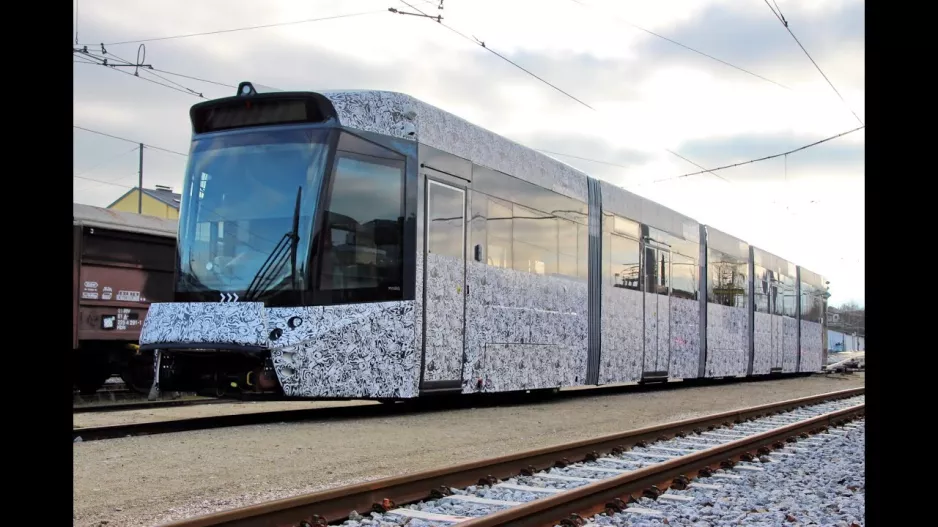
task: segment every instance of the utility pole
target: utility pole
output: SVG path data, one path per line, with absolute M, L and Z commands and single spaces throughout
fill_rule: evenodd
M 143 151 L 144 147 L 143 143 L 139 143 L 139 157 L 138 180 L 138 214 L 142 214 L 142 207 L 143 185 Z

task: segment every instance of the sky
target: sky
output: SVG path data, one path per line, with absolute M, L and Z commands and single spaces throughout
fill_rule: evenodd
M 405 92 L 527 146 L 552 153 L 553 157 L 821 274 L 830 282 L 831 306 L 853 301 L 865 305 L 864 227 L 865 137 L 863 129 L 790 155 L 710 173 L 680 177 L 693 172 L 785 152 L 855 128 L 865 119 L 865 4 L 858 0 L 768 0 L 780 9 L 792 31 L 843 98 L 843 102 L 763 0 L 443 0 L 406 0 L 427 14 L 442 15 L 444 24 L 468 36 L 581 101 L 567 96 L 434 21 L 387 12 L 389 7 L 415 12 L 399 0 L 163 0 L 79 0 L 73 7 L 78 42 L 132 62 L 137 58 L 161 71 L 133 74 L 133 69 L 74 63 L 74 125 L 181 153 L 187 152 L 192 133 L 187 110 L 201 100 L 186 89 L 210 99 L 235 95 L 234 86 L 244 80 L 284 90 L 377 89 Z M 104 207 L 137 184 L 138 154 L 133 144 L 74 128 L 74 201 Z M 153 148 L 144 148 L 144 186 L 181 187 L 186 157 Z M 361 13 L 365 15 L 182 38 L 168 37 Z

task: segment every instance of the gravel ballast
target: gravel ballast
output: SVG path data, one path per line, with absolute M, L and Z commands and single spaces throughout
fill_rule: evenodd
M 770 526 L 789 525 L 795 526 L 806 525 L 845 527 L 864 525 L 865 507 L 865 425 L 862 419 L 844 428 L 833 428 L 834 434 L 819 441 L 799 441 L 795 444 L 803 449 L 791 456 L 777 456 L 773 463 L 752 463 L 763 471 L 731 471 L 742 479 L 731 481 L 720 481 L 721 489 L 711 490 L 690 488 L 682 491 L 669 490 L 665 494 L 689 497 L 689 502 L 642 498 L 634 506 L 659 513 L 661 517 L 625 512 L 608 516 L 604 514 L 593 517 L 591 521 L 598 525 L 619 527 L 638 526 L 702 527 L 732 525 Z M 710 483 L 716 478 L 702 478 L 703 482 Z
M 683 389 L 669 391 L 588 396 L 531 405 L 461 410 L 361 419 L 251 426 L 89 442 L 74 444 L 74 524 L 80 526 L 116 525 L 145 526 L 307 492 L 470 461 L 759 404 L 763 404 L 864 385 L 862 373 L 846 376 L 823 376 Z M 202 408 L 215 410 L 219 404 Z

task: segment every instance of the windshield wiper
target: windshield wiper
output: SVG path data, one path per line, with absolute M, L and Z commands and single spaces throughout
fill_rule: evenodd
M 244 295 L 244 300 L 254 300 L 262 293 L 268 290 L 288 261 L 291 266 L 291 280 L 294 291 L 297 287 L 296 263 L 297 257 L 297 247 L 299 239 L 298 231 L 299 223 L 299 213 L 302 187 L 298 187 L 293 219 L 292 229 L 284 235 L 272 251 L 253 278 Z

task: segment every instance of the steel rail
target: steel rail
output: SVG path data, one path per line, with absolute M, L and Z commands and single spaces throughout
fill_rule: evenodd
M 460 488 L 476 484 L 482 479 L 493 477 L 499 479 L 517 476 L 522 469 L 544 470 L 553 466 L 559 461 L 573 462 L 619 447 L 630 447 L 642 441 L 650 441 L 699 428 L 716 427 L 819 403 L 861 395 L 866 392 L 864 387 L 831 392 L 674 422 L 483 460 L 406 475 L 387 478 L 248 506 L 169 523 L 165 527 L 295 527 L 303 521 L 317 523 L 344 520 L 352 510 L 367 512 L 387 498 L 398 506 L 430 498 L 432 490 L 442 487 Z M 727 455 L 723 454 L 720 460 L 725 460 Z

